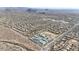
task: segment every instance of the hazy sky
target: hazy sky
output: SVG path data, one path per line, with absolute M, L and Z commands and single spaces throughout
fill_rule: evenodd
M 44 8 L 42 7 L 47 8 L 78 8 L 79 10 L 79 0 L 0 0 L 0 7 L 35 7 Z

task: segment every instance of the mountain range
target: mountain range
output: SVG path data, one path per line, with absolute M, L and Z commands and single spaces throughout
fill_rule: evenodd
M 0 11 L 15 12 L 26 12 L 39 13 L 45 14 L 46 13 L 50 14 L 55 13 L 79 13 L 79 9 L 47 9 L 37 8 L 33 8 L 21 7 L 0 7 Z

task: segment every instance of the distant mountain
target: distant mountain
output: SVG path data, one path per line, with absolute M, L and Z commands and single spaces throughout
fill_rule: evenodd
M 39 13 L 43 14 L 48 13 L 48 14 L 57 13 L 79 13 L 79 10 L 77 9 L 46 9 L 34 8 L 21 7 L 0 7 L 0 11 L 13 12 L 26 12 Z

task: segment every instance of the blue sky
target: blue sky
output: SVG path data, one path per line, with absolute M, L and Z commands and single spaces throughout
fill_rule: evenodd
M 75 9 L 79 9 L 79 0 L 0 0 L 0 7 L 27 7 L 38 8 L 36 7 L 41 8 L 55 8 L 59 9 L 63 8 L 66 9 L 67 8 L 72 9 L 70 8 Z

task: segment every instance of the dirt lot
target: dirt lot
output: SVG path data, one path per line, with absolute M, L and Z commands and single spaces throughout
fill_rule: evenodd
M 3 26 L 0 26 L 0 50 L 15 50 L 13 51 L 22 50 L 24 51 L 29 50 L 37 50 L 38 49 L 39 51 L 39 48 L 33 43 L 29 40 L 28 39 L 28 38 L 23 36 L 16 32 L 11 29 L 7 28 Z

